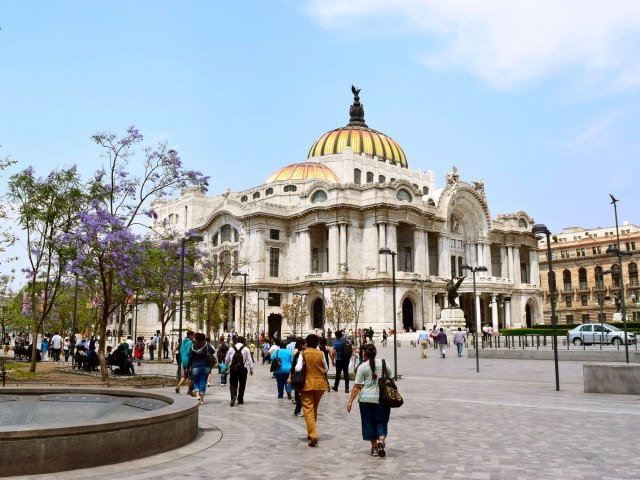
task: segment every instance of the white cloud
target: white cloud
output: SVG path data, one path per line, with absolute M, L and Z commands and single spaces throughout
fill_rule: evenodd
M 320 24 L 329 28 L 338 28 L 378 20 L 373 24 L 388 23 L 396 31 L 406 28 L 439 40 L 434 51 L 426 52 L 421 61 L 431 68 L 461 68 L 483 79 L 498 88 L 511 88 L 570 70 L 575 71 L 591 82 L 606 82 L 609 88 L 622 89 L 637 87 L 640 81 L 640 0 L 616 0 L 609 2 L 598 0 L 348 0 L 309 0 L 305 11 Z
M 601 148 L 607 146 L 614 138 L 617 132 L 615 127 L 622 115 L 621 113 L 616 111 L 608 113 L 589 124 L 572 139 L 566 145 L 571 149 L 584 149 Z

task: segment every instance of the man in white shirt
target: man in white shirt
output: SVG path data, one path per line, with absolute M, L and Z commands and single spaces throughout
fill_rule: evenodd
M 60 354 L 62 346 L 62 338 L 57 331 L 51 339 L 51 350 L 53 359 L 56 363 L 60 361 Z
M 237 343 L 228 350 L 225 360 L 230 376 L 229 382 L 231 399 L 230 406 L 234 407 L 236 400 L 240 406 L 244 403 L 244 395 L 248 373 L 253 376 L 253 361 L 249 350 L 245 345 L 245 339 L 241 336 L 237 336 Z

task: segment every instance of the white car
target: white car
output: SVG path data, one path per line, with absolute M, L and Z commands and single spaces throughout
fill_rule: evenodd
M 624 343 L 624 331 L 614 326 L 607 324 L 583 324 L 567 332 L 568 341 L 579 347 L 584 344 L 596 344 L 601 343 L 619 346 Z M 627 339 L 628 343 L 636 343 L 636 336 L 634 333 L 627 331 Z

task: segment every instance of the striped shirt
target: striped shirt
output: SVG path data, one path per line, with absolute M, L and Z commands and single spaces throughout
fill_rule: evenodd
M 375 372 L 377 376 L 376 379 L 373 379 L 370 366 L 369 361 L 363 362 L 357 369 L 355 380 L 355 384 L 361 385 L 361 390 L 358 397 L 358 401 L 362 403 L 379 403 L 379 392 L 378 381 L 382 374 L 382 360 L 375 360 Z M 386 375 L 393 378 L 393 373 L 388 363 L 386 362 Z

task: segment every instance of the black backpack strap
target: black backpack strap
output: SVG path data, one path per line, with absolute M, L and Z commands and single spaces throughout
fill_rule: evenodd
M 382 359 L 382 379 L 384 380 L 386 377 L 386 364 L 385 359 Z

